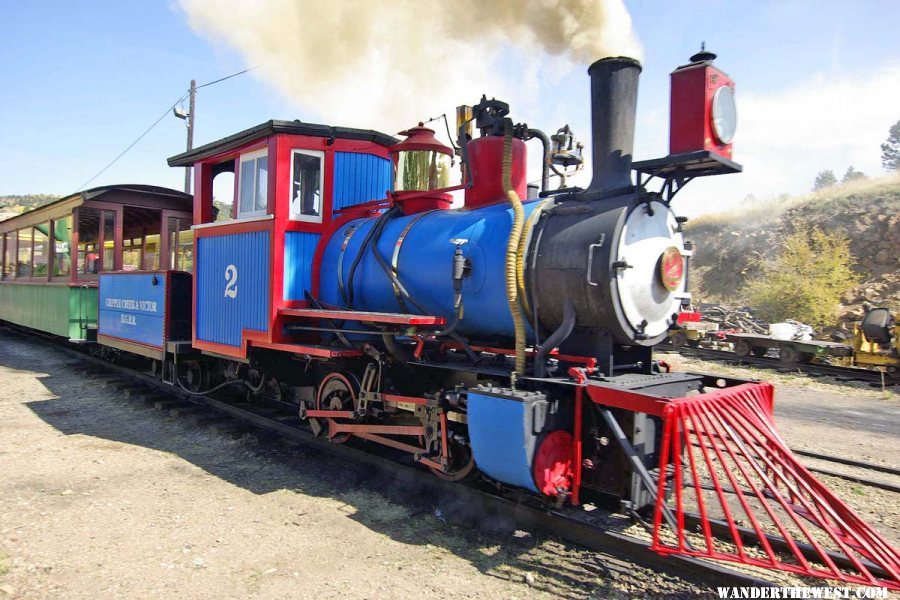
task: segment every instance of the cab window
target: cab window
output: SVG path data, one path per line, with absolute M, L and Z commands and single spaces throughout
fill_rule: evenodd
M 322 152 L 302 150 L 293 150 L 291 165 L 291 182 L 290 219 L 297 221 L 322 222 L 322 199 L 323 177 L 322 161 L 324 156 Z
M 265 215 L 267 210 L 268 171 L 267 148 L 259 151 L 240 156 L 240 181 L 238 211 L 238 218 L 256 217 Z

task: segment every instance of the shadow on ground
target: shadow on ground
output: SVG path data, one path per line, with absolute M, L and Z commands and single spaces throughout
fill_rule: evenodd
M 524 573 L 533 573 L 535 589 L 562 598 L 610 598 L 630 596 L 611 586 L 612 580 L 633 580 L 634 565 L 599 557 L 595 554 L 537 533 L 515 532 L 513 522 L 485 518 L 464 507 L 450 505 L 416 488 L 414 481 L 396 482 L 363 465 L 348 463 L 310 447 L 280 445 L 271 435 L 248 428 L 243 441 L 178 421 L 136 399 L 119 398 L 115 387 L 103 387 L 100 379 L 90 394 L 73 392 L 73 382 L 84 381 L 83 364 L 50 346 L 0 329 L 0 366 L 36 374 L 54 399 L 24 402 L 39 418 L 66 435 L 78 434 L 149 448 L 176 455 L 212 475 L 259 495 L 285 489 L 302 495 L 335 498 L 349 505 L 348 517 L 402 544 L 441 547 L 470 562 L 482 573 L 502 579 L 522 580 Z M 423 550 L 422 560 L 431 560 Z

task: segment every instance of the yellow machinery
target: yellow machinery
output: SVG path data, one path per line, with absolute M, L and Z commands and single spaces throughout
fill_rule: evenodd
M 713 333 L 718 331 L 719 327 L 717 323 L 702 321 L 689 321 L 681 324 L 680 327 L 669 332 L 669 340 L 673 347 L 678 348 L 687 345 L 695 348 L 699 347 L 701 341 L 705 339 L 709 333 Z
M 854 327 L 853 348 L 853 360 L 855 365 L 873 368 L 884 369 L 891 373 L 897 372 L 900 368 L 900 325 L 897 325 L 889 310 L 885 308 L 875 308 L 869 310 L 862 323 Z

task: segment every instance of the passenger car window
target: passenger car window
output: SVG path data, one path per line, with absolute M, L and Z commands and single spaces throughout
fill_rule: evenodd
M 5 234 L 5 246 L 4 265 L 2 275 L 3 280 L 14 278 L 16 262 L 16 232 L 12 232 Z
M 70 274 L 71 264 L 71 251 L 70 247 L 72 234 L 72 216 L 70 215 L 60 219 L 54 220 L 53 224 L 54 246 L 54 259 L 53 276 L 65 276 Z
M 113 271 L 115 268 L 115 212 L 112 211 L 102 210 L 103 220 L 103 250 L 102 271 Z
M 141 256 L 143 245 L 143 238 L 127 238 L 123 239 L 122 262 L 122 270 L 127 271 L 136 271 L 141 269 Z
M 31 277 L 32 241 L 32 228 L 18 230 L 18 256 L 16 272 L 16 277 Z
M 193 233 L 189 219 L 173 217 L 168 217 L 168 224 L 169 254 L 169 265 L 171 269 L 191 272 L 193 265 Z
M 290 220 L 320 222 L 322 218 L 322 163 L 323 153 L 314 151 L 294 150 L 292 156 L 290 215 Z
M 49 247 L 48 243 L 49 221 L 35 226 L 33 232 L 33 276 L 46 278 L 48 271 Z
M 77 272 L 81 274 L 94 274 L 98 273 L 100 265 L 99 243 L 100 239 L 100 210 L 81 206 L 78 210 L 78 225 Z

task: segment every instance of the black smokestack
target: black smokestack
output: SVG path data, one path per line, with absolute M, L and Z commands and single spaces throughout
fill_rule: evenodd
M 588 190 L 596 192 L 632 187 L 631 172 L 638 84 L 641 66 L 637 60 L 625 57 L 614 57 L 597 60 L 587 69 L 591 79 L 591 99 L 593 178 Z

